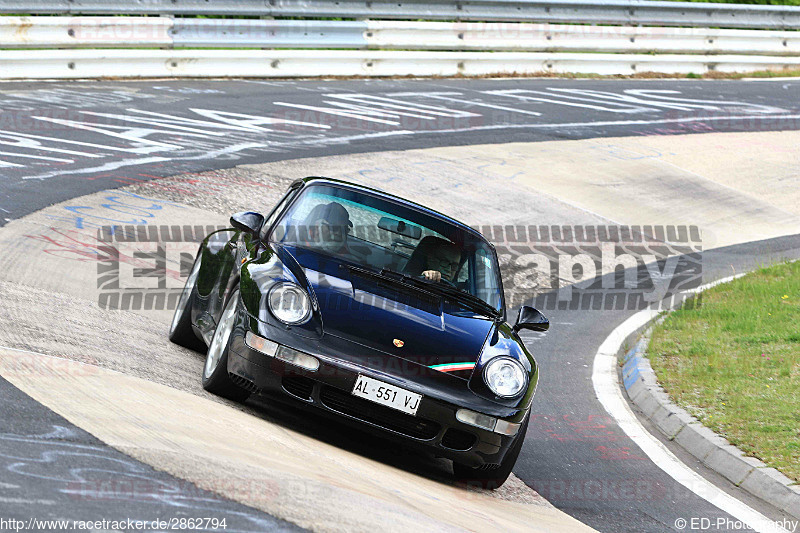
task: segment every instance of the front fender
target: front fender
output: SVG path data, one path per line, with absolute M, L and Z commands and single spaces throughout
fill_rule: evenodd
M 525 410 L 530 406 L 538 383 L 538 366 L 533 356 L 527 349 L 511 327 L 506 322 L 495 325 L 487 338 L 469 381 L 469 387 L 477 395 L 509 407 Z M 489 361 L 498 356 L 510 357 L 520 362 L 528 374 L 529 382 L 527 389 L 521 397 L 506 399 L 497 397 L 487 386 L 483 377 L 484 368 Z
M 229 243 L 238 241 L 240 232 L 233 229 L 223 229 L 211 233 L 202 241 L 199 252 L 201 265 L 196 284 L 197 294 L 197 310 L 195 323 L 201 320 L 205 321 L 204 336 L 208 333 L 207 328 L 212 331 L 222 312 L 232 276 L 235 270 L 235 258 L 233 250 Z
M 306 337 L 319 338 L 323 335 L 322 318 L 315 294 L 303 270 L 282 247 L 262 243 L 260 252 L 251 260 L 242 265 L 240 279 L 240 291 L 245 309 L 251 318 L 251 330 L 258 333 L 265 325 L 267 333 L 271 327 Z M 305 289 L 311 300 L 312 316 L 308 323 L 293 326 L 287 325 L 276 319 L 269 310 L 268 297 L 270 289 L 276 284 L 282 282 L 296 283 Z

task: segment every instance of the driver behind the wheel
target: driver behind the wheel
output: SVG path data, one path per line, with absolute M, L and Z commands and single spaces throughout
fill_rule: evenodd
M 431 247 L 425 257 L 425 265 L 422 274 L 427 280 L 433 281 L 437 281 L 445 280 L 450 282 L 454 282 L 460 262 L 461 254 L 459 248 L 454 244 L 438 239 L 436 245 Z
M 347 236 L 352 224 L 350 220 L 348 211 L 338 202 L 331 202 L 327 204 L 320 204 L 314 207 L 306 218 L 305 223 L 307 234 L 312 245 L 328 253 L 339 254 L 347 252 Z

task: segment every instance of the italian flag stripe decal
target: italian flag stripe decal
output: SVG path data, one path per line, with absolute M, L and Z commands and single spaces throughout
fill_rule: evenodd
M 443 372 L 447 372 L 463 370 L 469 370 L 473 369 L 476 363 L 472 362 L 466 362 L 462 363 L 453 363 L 434 365 L 429 366 L 429 368 Z

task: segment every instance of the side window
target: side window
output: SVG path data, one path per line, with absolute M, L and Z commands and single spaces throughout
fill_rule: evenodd
M 295 195 L 299 189 L 299 187 L 293 187 L 288 191 L 266 218 L 259 237 L 262 240 L 266 239 L 267 235 L 281 213 Z

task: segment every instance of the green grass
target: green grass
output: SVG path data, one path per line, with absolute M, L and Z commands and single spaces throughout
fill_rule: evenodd
M 755 71 L 748 73 L 744 73 L 739 77 L 763 78 L 786 77 L 800 77 L 800 69 L 786 69 L 782 70 L 777 70 Z
M 708 427 L 727 438 L 747 454 L 757 457 L 796 481 L 800 481 L 800 262 L 765 267 L 732 282 L 715 287 L 703 293 L 700 308 L 674 311 L 654 332 L 648 354 L 659 381 L 674 400 Z

